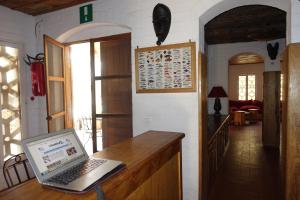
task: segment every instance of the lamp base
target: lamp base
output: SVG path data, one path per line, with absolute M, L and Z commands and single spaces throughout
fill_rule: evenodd
M 220 112 L 221 108 L 222 108 L 220 100 L 220 98 L 216 97 L 215 100 L 214 107 L 215 113 L 213 114 L 217 116 L 221 115 Z

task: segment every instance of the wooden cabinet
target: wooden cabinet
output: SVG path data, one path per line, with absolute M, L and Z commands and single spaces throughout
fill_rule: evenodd
M 222 166 L 223 159 L 228 145 L 229 143 L 229 129 L 230 117 L 229 115 L 216 117 L 212 115 L 208 115 L 208 129 L 207 134 L 208 134 L 207 138 L 206 149 L 206 163 L 204 166 L 206 181 L 208 187 L 207 191 L 209 192 L 213 184 L 216 177 L 217 172 Z

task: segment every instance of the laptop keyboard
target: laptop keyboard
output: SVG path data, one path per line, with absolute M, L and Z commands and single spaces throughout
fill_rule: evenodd
M 83 175 L 86 174 L 99 166 L 106 162 L 108 160 L 94 159 L 90 159 L 73 167 L 64 172 L 57 175 L 47 180 L 49 182 L 61 184 L 66 185 L 71 182 Z

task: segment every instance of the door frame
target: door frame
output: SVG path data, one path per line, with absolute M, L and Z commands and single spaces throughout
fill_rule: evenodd
M 207 125 L 207 100 L 208 102 L 207 93 L 208 88 L 207 81 L 207 58 L 205 54 L 200 51 L 198 53 L 198 155 L 198 174 L 199 179 L 198 182 L 198 199 L 201 200 L 206 200 L 207 198 L 207 177 L 205 163 L 206 165 L 206 148 L 205 143 L 206 145 Z

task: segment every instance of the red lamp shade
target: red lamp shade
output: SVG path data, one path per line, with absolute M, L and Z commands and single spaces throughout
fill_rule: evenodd
M 208 96 L 209 97 L 228 97 L 226 93 L 223 88 L 224 87 L 218 86 L 214 86 L 216 87 L 213 87 Z

